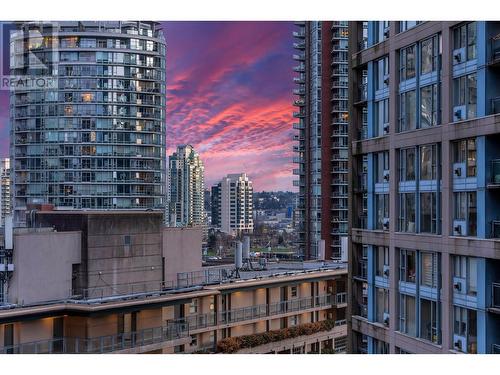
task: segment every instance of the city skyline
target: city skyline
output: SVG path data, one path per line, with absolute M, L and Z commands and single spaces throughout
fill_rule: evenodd
M 210 186 L 227 174 L 245 172 L 253 179 L 256 191 L 267 190 L 292 190 L 292 115 L 293 63 L 291 59 L 293 22 L 163 22 L 167 43 L 167 104 L 166 108 L 167 136 L 167 157 L 181 144 L 190 144 L 197 149 L 206 167 L 206 186 Z M 0 93 L 0 157 L 9 156 L 9 137 L 8 92 L 4 91 Z

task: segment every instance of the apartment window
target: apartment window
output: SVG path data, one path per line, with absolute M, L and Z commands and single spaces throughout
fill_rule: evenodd
M 388 319 L 389 311 L 389 290 L 384 288 L 376 288 L 376 321 L 383 324 L 388 325 L 389 323 Z
M 438 317 L 438 304 L 436 301 L 424 299 L 420 299 L 420 337 L 424 339 L 432 342 L 438 344 L 439 342 Z
M 389 248 L 387 247 L 377 246 L 376 248 L 375 246 L 376 264 L 376 275 L 382 277 L 388 277 L 389 275 Z
M 416 337 L 416 302 L 415 297 L 403 294 L 400 294 L 400 317 L 399 328 L 400 332 L 407 334 L 411 336 Z
M 194 314 L 198 312 L 198 299 L 193 299 L 190 304 L 189 307 L 189 312 L 190 314 Z
M 416 161 L 415 148 L 411 147 L 412 148 L 402 149 L 400 151 L 400 181 L 415 181 L 416 177 L 415 176 L 415 165 Z
M 411 46 L 401 49 L 400 54 L 400 81 L 403 81 L 414 78 L 416 74 L 415 66 L 416 56 L 416 45 L 411 45 Z
M 375 180 L 376 183 L 387 183 L 389 180 L 389 151 L 382 151 L 384 152 L 374 153 L 375 173 L 376 173 Z
M 439 117 L 438 96 L 438 84 L 433 84 L 421 88 L 420 91 L 421 98 L 420 99 L 420 127 L 423 128 L 439 125 L 440 121 Z
M 434 145 L 425 145 L 420 147 L 420 180 L 436 180 L 437 176 L 436 169 L 437 171 L 437 147 L 434 143 Z
M 296 298 L 297 296 L 297 286 L 292 286 L 291 289 L 291 296 L 292 298 Z
M 438 226 L 437 203 L 437 192 L 424 192 L 420 194 L 420 233 L 431 233 L 438 234 Z
M 4 352 L 7 354 L 11 354 L 15 351 L 13 351 L 14 341 L 14 324 L 5 324 L 4 327 L 4 342 L 3 340 Z
M 298 325 L 298 315 L 294 315 L 290 317 L 290 326 L 294 326 Z
M 453 256 L 453 277 L 455 278 L 454 283 L 454 291 L 473 296 L 477 295 L 477 258 L 473 257 L 461 256 Z M 463 280 L 463 283 L 459 282 Z
M 438 254 L 433 252 L 421 252 L 421 270 L 420 285 L 421 285 L 433 288 L 438 288 Z
M 412 28 L 416 26 L 422 22 L 423 21 L 400 21 L 399 26 L 400 33 L 401 32 L 403 32 Z
M 380 42 L 381 42 L 389 37 L 389 21 L 375 21 L 377 24 L 377 43 Z
M 373 347 L 374 353 L 375 354 L 389 354 L 389 344 L 383 341 L 375 339 L 373 339 L 374 349 Z
M 400 94 L 400 108 L 399 131 L 401 132 L 416 129 L 416 90 L 412 90 Z
M 439 69 L 441 49 L 441 35 L 436 35 L 421 42 L 421 74 L 426 74 Z
M 453 106 L 454 104 L 453 114 L 454 120 L 458 121 L 466 119 L 470 119 L 476 117 L 477 109 L 477 77 L 476 73 L 471 74 L 459 77 L 453 80 Z
M 382 136 L 388 133 L 389 129 L 389 99 L 383 99 L 375 102 L 375 136 Z
M 471 192 L 454 192 L 454 217 L 453 232 L 455 235 L 470 236 L 477 236 L 477 212 L 476 191 Z
M 454 349 L 466 353 L 477 354 L 477 312 L 471 309 L 467 309 L 462 307 L 454 306 L 454 323 L 453 334 L 454 332 L 453 345 Z
M 383 230 L 389 230 L 389 194 L 376 194 L 376 229 Z
M 477 52 L 477 43 L 476 22 L 472 22 L 470 23 L 464 24 L 457 27 L 453 30 L 453 35 L 454 51 L 458 50 L 463 49 L 465 53 L 466 60 L 471 60 L 476 58 Z M 458 62 L 463 62 L 462 60 L 454 59 Z
M 376 79 L 375 86 L 375 90 L 379 90 L 388 88 L 389 84 L 389 58 L 390 57 L 387 56 L 375 61 Z
M 477 171 L 477 163 L 476 142 L 476 138 L 471 138 L 458 141 L 453 143 L 452 147 L 453 151 L 453 162 L 456 164 L 463 164 L 463 168 L 460 166 L 455 165 L 453 172 L 455 177 L 476 177 Z M 465 170 L 465 176 L 462 174 Z
M 412 283 L 416 283 L 416 251 L 412 250 L 408 250 L 400 249 L 400 281 Z
M 415 193 L 400 193 L 399 221 L 399 230 L 402 232 L 406 232 L 415 233 Z

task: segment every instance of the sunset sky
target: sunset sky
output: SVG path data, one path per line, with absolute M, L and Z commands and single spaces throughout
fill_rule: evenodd
M 207 188 L 227 173 L 247 172 L 253 181 L 255 190 L 292 190 L 292 91 L 293 87 L 292 76 L 292 39 L 293 23 L 281 22 L 165 22 L 164 27 L 167 43 L 167 154 L 171 154 L 177 145 L 189 143 L 200 153 L 205 165 L 205 181 Z M 8 92 L 0 92 L 0 154 L 8 157 Z

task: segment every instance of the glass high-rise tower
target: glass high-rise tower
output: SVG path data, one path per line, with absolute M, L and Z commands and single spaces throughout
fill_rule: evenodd
M 13 201 L 18 220 L 22 222 L 25 210 L 32 204 L 52 204 L 55 209 L 164 209 L 166 192 L 165 117 L 165 41 L 159 22 L 66 22 L 46 23 L 36 22 L 18 23 L 10 38 L 10 63 L 11 75 L 22 77 L 51 78 L 51 83 L 41 86 L 18 86 L 11 92 L 11 160 L 13 171 Z

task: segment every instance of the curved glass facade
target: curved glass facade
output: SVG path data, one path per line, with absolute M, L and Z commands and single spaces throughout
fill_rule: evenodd
M 26 77 L 50 77 L 54 80 L 43 87 L 16 87 L 11 94 L 11 157 L 15 172 L 13 178 L 15 211 L 24 211 L 29 204 L 49 203 L 60 209 L 162 209 L 165 205 L 165 184 L 166 166 L 165 143 L 165 41 L 159 24 L 154 22 L 62 22 L 58 23 L 20 23 L 16 31 L 11 34 L 11 75 Z

